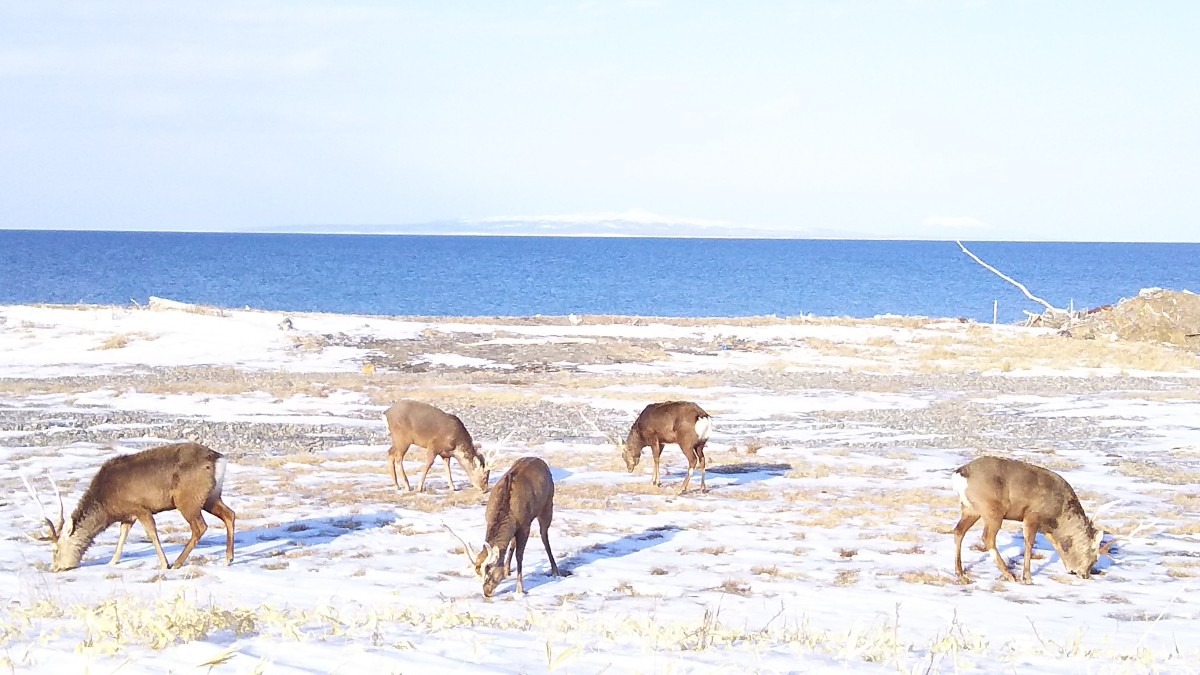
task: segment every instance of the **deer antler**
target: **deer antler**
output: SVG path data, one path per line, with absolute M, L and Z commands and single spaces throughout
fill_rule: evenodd
M 1097 516 L 1110 509 L 1116 506 L 1124 503 L 1129 500 L 1123 498 L 1117 498 L 1098 506 L 1092 513 Z
M 50 482 L 59 503 L 60 511 L 57 525 L 52 521 L 46 512 L 39 496 L 37 492 L 24 473 L 22 473 L 21 478 L 30 495 L 37 504 L 46 524 L 50 531 L 51 538 L 57 540 L 65 522 L 65 512 L 62 500 L 61 494 L 55 482 L 50 477 Z
M 442 522 L 443 527 L 462 543 L 465 549 L 465 553 L 472 564 L 476 563 L 476 557 L 477 557 L 473 548 L 468 542 L 454 532 L 446 523 Z
M 1099 550 L 1100 555 L 1112 558 L 1110 551 L 1114 544 L 1123 540 L 1131 540 L 1139 533 L 1144 530 L 1157 524 L 1158 520 L 1157 518 L 1148 521 L 1144 518 L 1128 535 L 1115 535 L 1101 546 Z
M 576 408 L 577 414 L 599 435 L 603 437 L 613 445 L 620 445 L 622 444 L 619 438 L 600 429 L 594 420 L 585 415 L 582 408 Z

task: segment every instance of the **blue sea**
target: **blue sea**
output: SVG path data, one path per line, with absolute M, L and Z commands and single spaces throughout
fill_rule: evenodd
M 0 304 L 75 303 L 123 305 L 155 296 L 222 307 L 385 315 L 504 315 L 614 314 L 689 317 L 811 314 L 858 317 L 895 314 L 992 320 L 995 301 L 1000 322 L 1015 322 L 1043 308 L 962 253 L 953 241 L 681 239 L 204 233 L 0 230 Z M 1200 291 L 1200 244 L 964 242 L 980 258 L 1027 286 L 1030 292 L 1057 306 L 1082 308 L 1114 303 L 1147 287 Z

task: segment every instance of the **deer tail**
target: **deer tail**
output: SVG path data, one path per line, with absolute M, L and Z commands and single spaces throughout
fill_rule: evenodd
M 227 464 L 227 459 L 223 456 L 219 456 L 216 461 L 214 467 L 214 484 L 211 495 L 219 497 L 221 495 Z
M 970 503 L 966 495 L 966 491 L 968 486 L 968 479 L 964 471 L 964 467 L 960 467 L 953 472 L 951 476 L 951 485 L 959 497 L 960 503 L 964 506 L 969 507 Z

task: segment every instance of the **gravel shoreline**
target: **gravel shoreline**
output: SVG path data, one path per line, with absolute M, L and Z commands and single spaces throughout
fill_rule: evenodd
M 776 414 L 751 421 L 718 424 L 713 440 L 714 446 L 779 443 L 794 447 L 829 447 L 830 440 L 795 440 L 796 428 L 827 430 L 854 428 L 896 430 L 922 437 L 921 447 L 969 448 L 999 452 L 1053 441 L 1060 447 L 1077 445 L 1113 452 L 1130 432 L 1087 419 L 1023 416 L 980 401 L 1000 394 L 1051 397 L 1130 396 L 1138 393 L 1191 392 L 1195 382 L 1182 377 L 1003 377 L 974 374 L 876 374 L 843 372 L 795 373 L 756 370 L 704 372 L 704 377 L 718 386 L 748 391 L 795 395 L 810 392 L 885 392 L 930 398 L 929 406 L 916 409 L 870 408 L 852 411 Z M 330 422 L 297 423 L 289 419 L 229 422 L 206 419 L 203 407 L 184 417 L 154 412 L 56 404 L 46 407 L 10 394 L 0 406 L 0 447 L 60 447 L 75 443 L 138 444 L 185 438 L 208 444 L 235 457 L 313 453 L 344 445 L 386 445 L 388 441 L 379 413 L 386 405 L 365 405 Z M 509 384 L 524 393 L 543 387 L 526 398 L 500 396 L 473 404 L 446 405 L 463 418 L 475 437 L 485 443 L 536 444 L 552 441 L 607 443 L 580 417 L 577 407 L 539 398 L 558 389 L 555 381 L 540 382 L 537 373 L 522 373 L 519 384 Z M 136 391 L 147 384 L 180 383 L 196 379 L 197 369 L 160 368 L 137 374 L 4 381 L 9 390 L 85 393 L 99 389 Z M 224 369 L 204 369 L 205 382 L 234 384 L 252 392 L 257 381 L 278 377 L 318 385 L 333 378 L 346 385 L 345 374 L 246 373 Z M 437 376 L 447 392 L 480 384 L 504 387 L 513 374 L 450 370 Z M 429 374 L 395 374 L 375 397 L 401 398 L 408 382 L 428 386 Z M 616 414 L 599 412 L 594 417 L 605 434 L 622 437 L 631 422 Z M 839 442 L 840 447 L 883 448 L 899 445 L 886 438 Z M 700 399 L 720 421 L 720 397 Z M 363 375 L 363 388 L 377 386 Z

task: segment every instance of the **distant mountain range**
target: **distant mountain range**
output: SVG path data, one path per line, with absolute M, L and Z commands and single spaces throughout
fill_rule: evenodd
M 418 223 L 386 225 L 308 225 L 271 228 L 271 232 L 296 232 L 356 234 L 456 235 L 500 236 L 629 237 L 733 238 L 773 238 L 788 239 L 811 238 L 858 238 L 851 234 L 811 229 L 786 229 L 741 225 L 727 222 L 667 217 L 641 211 L 577 215 L 515 217 L 500 217 L 472 220 L 447 220 Z

